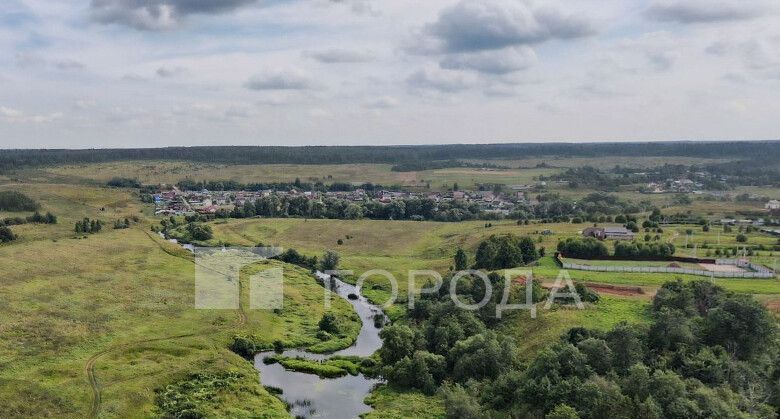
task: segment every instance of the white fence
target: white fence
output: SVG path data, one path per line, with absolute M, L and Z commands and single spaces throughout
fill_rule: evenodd
M 761 266 L 762 271 L 756 268 L 754 272 L 721 272 L 675 267 L 630 266 L 608 266 L 604 265 L 598 266 L 575 264 L 574 263 L 562 262 L 562 268 L 567 269 L 602 272 L 648 273 L 668 273 L 693 275 L 709 277 L 726 278 L 761 278 L 766 279 L 775 277 L 775 272 Z M 747 264 L 752 266 L 759 266 L 748 262 Z M 736 264 L 734 263 L 721 263 L 724 264 Z M 740 267 L 748 267 L 747 265 Z

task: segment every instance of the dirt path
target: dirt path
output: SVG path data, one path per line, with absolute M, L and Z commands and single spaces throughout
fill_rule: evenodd
M 600 293 L 611 295 L 651 298 L 655 295 L 656 291 L 654 288 L 650 290 L 637 286 L 625 286 L 588 282 L 577 281 Z M 546 289 L 551 289 L 555 283 L 551 282 L 545 282 L 540 285 Z

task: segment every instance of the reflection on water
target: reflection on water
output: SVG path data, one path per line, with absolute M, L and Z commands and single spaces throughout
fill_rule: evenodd
M 284 392 L 280 397 L 291 405 L 291 414 L 296 417 L 317 418 L 353 418 L 372 409 L 362 402 L 376 384 L 382 380 L 367 378 L 361 375 L 326 379 L 310 374 L 285 370 L 279 363 L 266 364 L 262 361 L 274 352 L 263 352 L 255 355 L 254 366 L 259 371 L 262 385 L 281 388 Z M 373 316 L 382 312 L 378 307 L 368 302 L 355 287 L 340 280 L 332 278 L 334 292 L 348 301 L 361 318 L 362 327 L 354 345 L 330 355 L 314 354 L 299 350 L 287 350 L 281 355 L 289 357 L 302 357 L 314 360 L 322 360 L 334 355 L 344 355 L 369 356 L 382 346 L 382 342 L 379 336 L 380 329 L 374 326 Z M 359 295 L 357 299 L 347 299 L 349 294 Z M 323 279 L 323 274 L 318 274 Z

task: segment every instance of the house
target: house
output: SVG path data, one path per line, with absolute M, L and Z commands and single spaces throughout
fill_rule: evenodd
M 776 200 L 770 200 L 765 204 L 765 208 L 769 210 L 776 210 L 780 209 L 780 201 Z
M 608 239 L 613 240 L 633 240 L 635 236 L 633 232 L 623 227 L 590 227 L 583 230 L 582 235 L 585 237 L 594 237 L 600 240 L 604 240 Z

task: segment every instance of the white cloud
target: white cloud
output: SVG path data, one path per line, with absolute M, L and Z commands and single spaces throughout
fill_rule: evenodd
M 48 123 L 62 118 L 64 114 L 58 112 L 47 114 L 29 114 L 17 109 L 0 106 L 0 118 L 11 123 L 33 123 L 37 124 L 44 123 Z
M 375 57 L 371 52 L 364 50 L 337 48 L 329 49 L 311 51 L 305 51 L 302 55 L 323 63 L 361 63 L 373 61 Z
M 307 74 L 299 70 L 292 69 L 286 70 L 268 70 L 253 76 L 244 84 L 248 89 L 261 91 L 264 90 L 311 90 L 319 88 L 319 84 Z

